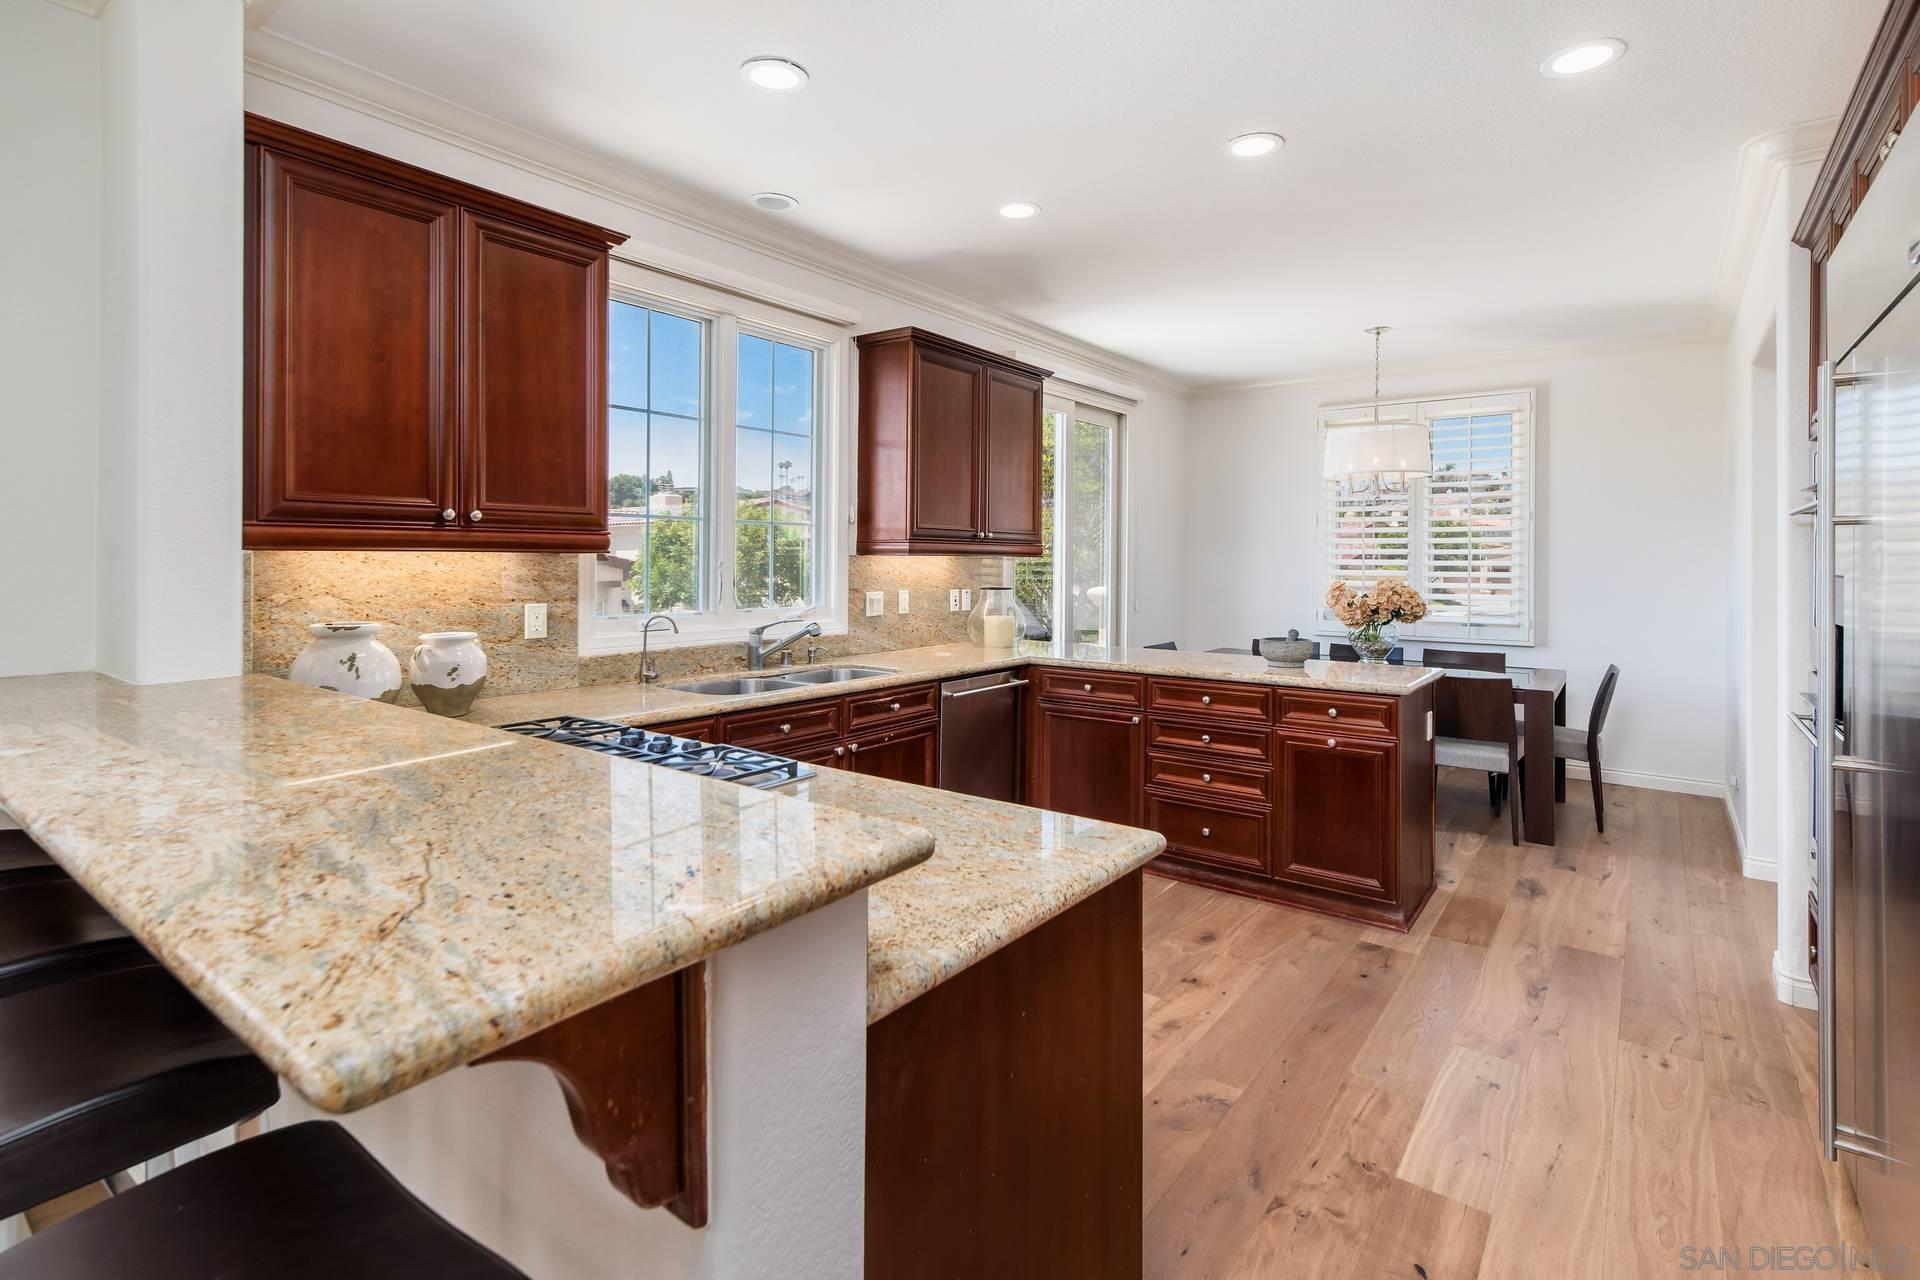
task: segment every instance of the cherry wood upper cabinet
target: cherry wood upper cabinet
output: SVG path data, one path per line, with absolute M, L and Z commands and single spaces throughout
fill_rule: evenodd
M 244 545 L 250 548 L 433 549 L 599 551 L 606 549 L 606 364 L 607 250 L 624 236 L 278 123 L 249 115 L 246 125 L 246 340 Z
M 1043 385 L 1050 372 L 916 328 L 904 328 L 860 336 L 859 509 L 856 550 L 865 554 L 948 554 L 1041 555 L 1040 530 Z

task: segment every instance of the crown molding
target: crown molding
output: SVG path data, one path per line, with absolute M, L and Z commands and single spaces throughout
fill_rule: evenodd
M 1714 304 L 1726 330 L 1730 331 L 1751 266 L 1758 249 L 1779 176 L 1798 164 L 1820 162 L 1825 158 L 1841 120 L 1836 115 L 1759 135 L 1743 144 L 1715 273 Z
M 1445 372 L 1488 364 L 1526 360 L 1579 357 L 1699 345 L 1724 344 L 1725 335 L 1715 329 L 1658 333 L 1517 348 L 1416 361 L 1396 361 L 1389 367 L 1395 376 Z M 1189 395 L 1193 402 L 1250 397 L 1273 391 L 1371 378 L 1372 364 L 1363 364 L 1340 370 L 1286 379 L 1238 381 L 1195 386 Z M 1441 398 L 1446 392 L 1416 397 L 1395 393 L 1384 398 L 1396 401 L 1420 398 Z
M 98 18 L 106 7 L 108 0 L 46 0 L 51 4 L 89 17 Z
M 1100 376 L 1185 397 L 1192 385 L 1170 373 L 946 291 L 802 233 L 772 232 L 762 223 L 691 190 L 634 171 L 588 151 L 563 144 L 431 94 L 267 29 L 246 32 L 246 74 L 406 129 L 774 260 L 979 328 Z

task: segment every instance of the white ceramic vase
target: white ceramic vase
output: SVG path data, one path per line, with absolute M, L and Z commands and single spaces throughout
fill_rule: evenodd
M 467 714 L 485 683 L 488 671 L 488 661 L 474 631 L 423 634 L 409 657 L 409 679 L 412 690 L 426 709 L 439 715 L 460 716 Z
M 291 665 L 290 679 L 298 683 L 390 703 L 397 700 L 402 686 L 400 663 L 394 653 L 376 638 L 383 624 L 363 621 L 343 621 L 313 624 L 308 627 L 312 640 Z

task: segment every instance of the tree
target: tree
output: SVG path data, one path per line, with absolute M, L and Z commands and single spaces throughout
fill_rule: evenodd
M 639 505 L 646 490 L 646 481 L 644 477 L 629 473 L 615 474 L 609 478 L 609 505 L 613 507 L 630 507 Z

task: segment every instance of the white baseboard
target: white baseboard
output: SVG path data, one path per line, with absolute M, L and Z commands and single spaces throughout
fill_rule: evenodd
M 1715 781 L 1661 774 L 1623 770 L 1607 765 L 1604 771 L 1606 784 L 1643 788 L 1685 794 L 1725 799 L 1726 791 L 1724 784 Z M 1584 782 L 1590 777 L 1585 762 L 1569 760 L 1567 767 L 1568 780 L 1577 778 Z
M 1775 951 L 1772 960 L 1772 970 L 1776 997 L 1782 1003 L 1805 1009 L 1818 1009 L 1817 990 L 1809 978 L 1788 973 L 1782 970 L 1779 952 Z

